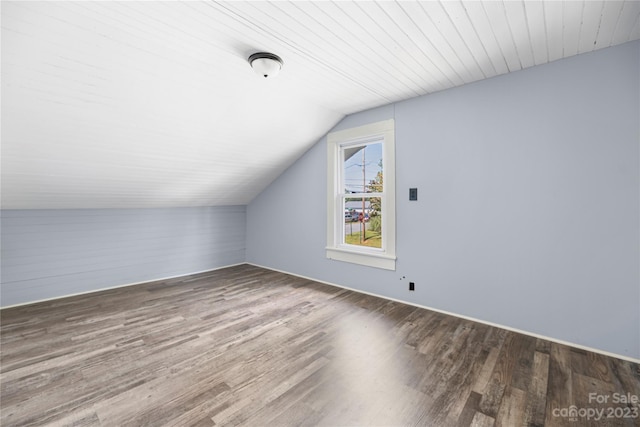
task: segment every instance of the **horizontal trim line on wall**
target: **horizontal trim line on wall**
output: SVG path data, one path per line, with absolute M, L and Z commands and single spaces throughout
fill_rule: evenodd
M 90 294 L 98 292 L 116 289 L 130 286 L 134 286 L 153 282 L 166 280 L 210 272 L 222 269 L 247 264 L 244 262 L 232 264 L 205 270 L 189 273 L 154 279 L 109 287 L 107 287 L 89 291 L 76 293 L 55 297 L 21 303 L 8 306 L 0 307 L 0 310 L 45 302 L 50 301 L 71 297 Z
M 278 272 L 321 283 L 380 298 L 409 305 L 428 310 L 459 318 L 483 324 L 532 337 L 542 339 L 559 344 L 568 346 L 591 352 L 640 364 L 640 359 L 609 352 L 602 350 L 589 347 L 582 345 L 561 340 L 522 330 L 486 321 L 471 317 L 450 312 L 418 304 L 397 299 L 356 289 L 341 285 L 321 280 L 315 279 L 310 277 L 252 263 L 246 263 L 257 267 Z

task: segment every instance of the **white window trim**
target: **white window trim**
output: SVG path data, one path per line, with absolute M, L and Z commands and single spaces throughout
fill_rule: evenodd
M 390 270 L 395 270 L 396 259 L 395 182 L 395 140 L 394 119 L 383 121 L 331 133 L 327 137 L 328 154 L 327 197 L 327 241 L 326 258 Z M 338 174 L 341 173 L 340 154 L 341 147 L 348 144 L 365 143 L 376 139 L 383 139 L 383 155 L 384 189 L 382 224 L 382 236 L 383 248 L 368 248 L 342 244 L 342 238 L 344 219 L 344 214 L 339 196 L 342 192 L 339 186 L 341 182 Z

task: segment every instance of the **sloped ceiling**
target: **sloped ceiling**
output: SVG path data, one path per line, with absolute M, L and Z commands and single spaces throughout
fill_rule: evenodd
M 2 208 L 96 208 L 198 206 L 246 204 L 344 116 L 362 110 L 437 91 L 640 38 L 640 3 L 633 1 L 584 1 L 550 2 L 533 1 L 359 2 L 2 2 L 2 94 Z M 278 78 L 265 80 L 252 72 L 245 58 L 257 51 L 274 52 L 286 62 Z

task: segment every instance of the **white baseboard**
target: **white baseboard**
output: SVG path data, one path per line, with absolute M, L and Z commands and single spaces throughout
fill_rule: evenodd
M 131 286 L 172 279 L 182 277 L 210 272 L 222 269 L 247 264 L 244 262 L 218 267 L 201 271 L 153 279 L 131 283 L 96 289 L 83 292 L 69 294 L 38 300 L 15 304 L 13 305 L 0 307 L 1 310 L 39 303 L 43 302 L 52 301 L 64 298 L 90 294 L 98 292 Z
M 595 353 L 640 364 L 640 359 L 613 353 L 602 350 L 589 347 L 526 331 L 463 315 L 442 310 L 435 308 L 372 293 L 329 282 L 282 270 L 247 262 L 247 264 L 257 267 L 282 273 L 325 284 L 380 298 L 405 304 L 459 318 L 514 332 L 532 337 L 541 339 Z

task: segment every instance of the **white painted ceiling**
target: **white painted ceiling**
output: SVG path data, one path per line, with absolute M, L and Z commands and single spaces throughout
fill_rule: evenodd
M 198 206 L 246 204 L 340 120 L 348 114 L 640 38 L 639 1 L 543 1 L 321 2 L 1 2 L 2 153 L 2 208 L 96 208 Z M 253 73 L 245 58 L 257 51 L 270 51 L 284 58 L 284 68 L 276 79 L 266 80 Z

